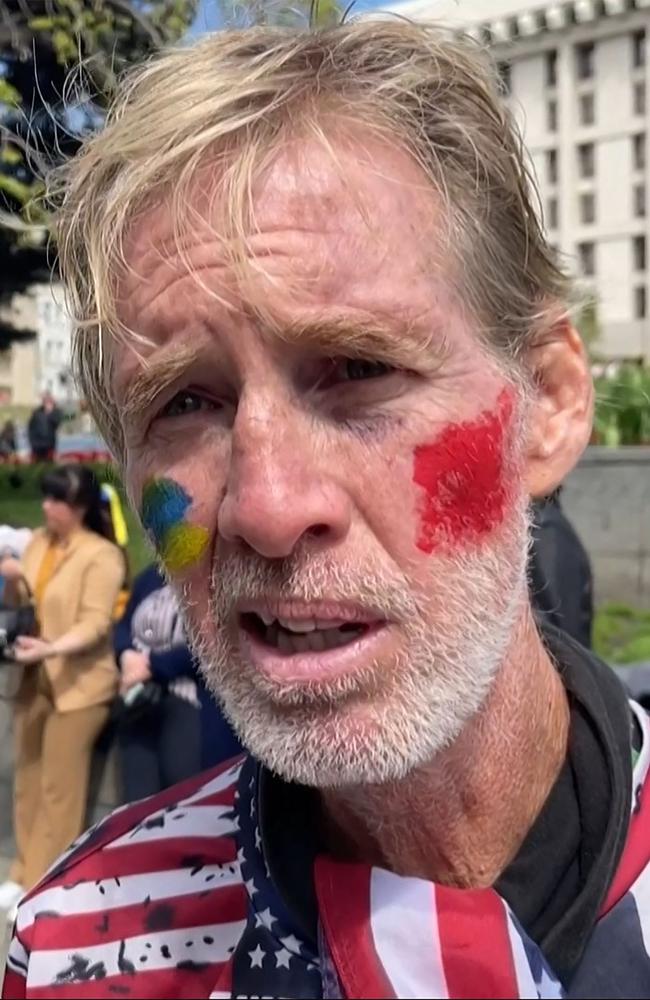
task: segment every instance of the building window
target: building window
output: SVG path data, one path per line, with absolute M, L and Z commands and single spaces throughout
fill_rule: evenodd
M 585 242 L 578 245 L 578 256 L 581 274 L 587 277 L 595 275 L 595 246 L 593 242 Z
M 646 318 L 647 314 L 647 290 L 645 285 L 639 285 L 634 290 L 634 310 L 635 318 L 640 319 Z
M 510 95 L 512 91 L 512 79 L 511 64 L 507 62 L 498 63 L 498 72 L 503 92 L 507 95 Z
M 549 229 L 555 229 L 558 225 L 558 202 L 556 197 L 550 197 L 547 202 L 547 225 Z
M 638 81 L 634 83 L 633 94 L 633 111 L 635 115 L 645 115 L 646 111 L 646 92 L 645 81 Z
M 547 127 L 549 132 L 557 132 L 558 122 L 557 101 L 553 99 L 547 102 Z
M 646 216 L 646 189 L 645 184 L 641 183 L 634 186 L 633 198 L 634 216 L 642 218 Z
M 558 153 L 556 149 L 547 150 L 546 156 L 547 176 L 547 180 L 549 184 L 553 185 L 558 182 Z
M 634 237 L 633 243 L 633 253 L 634 271 L 645 271 L 647 264 L 647 256 L 646 237 L 642 235 Z
M 579 80 L 591 79 L 594 75 L 594 63 L 595 45 L 592 43 L 586 43 L 576 46 L 576 75 Z
M 646 165 L 646 136 L 644 132 L 633 136 L 633 168 L 636 170 L 644 170 Z
M 580 222 L 583 224 L 592 224 L 595 220 L 595 201 L 594 194 L 590 192 L 589 193 L 585 193 L 580 196 Z
M 557 85 L 557 61 L 558 57 L 557 50 L 553 50 L 546 53 L 545 60 L 545 66 L 546 70 L 545 74 L 546 78 L 546 85 L 549 87 L 553 87 Z
M 595 98 L 593 93 L 587 93 L 589 94 L 584 94 L 579 97 L 579 123 L 586 126 L 594 124 L 595 120 Z
M 588 143 L 578 146 L 578 158 L 579 174 L 581 178 L 592 178 L 595 173 L 595 156 L 593 143 Z
M 634 33 L 632 37 L 632 59 L 634 68 L 641 68 L 645 66 L 646 62 L 646 32 L 642 30 Z

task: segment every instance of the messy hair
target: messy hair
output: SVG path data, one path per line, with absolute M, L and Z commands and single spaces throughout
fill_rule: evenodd
M 366 19 L 318 31 L 262 27 L 213 34 L 192 45 L 166 51 L 131 73 L 124 81 L 105 126 L 64 169 L 57 233 L 60 264 L 74 325 L 74 367 L 82 389 L 102 431 L 119 459 L 124 451 L 119 415 L 111 400 L 109 340 L 137 337 L 119 323 L 117 284 L 126 267 L 124 241 L 145 207 L 169 198 L 178 237 L 191 209 L 190 187 L 207 163 L 219 174 L 228 232 L 218 233 L 233 249 L 246 242 L 249 223 L 253 180 L 289 133 L 317 134 L 327 144 L 325 120 L 332 115 L 377 131 L 413 155 L 442 204 L 450 256 L 455 259 L 461 302 L 494 352 L 516 363 L 534 340 L 553 327 L 566 308 L 571 288 L 543 234 L 521 139 L 500 91 L 495 70 L 482 50 L 471 39 L 455 37 L 439 25 L 417 24 L 401 19 Z

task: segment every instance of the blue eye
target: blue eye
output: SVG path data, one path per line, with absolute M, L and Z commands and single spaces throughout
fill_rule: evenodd
M 162 417 L 178 417 L 204 411 L 213 411 L 219 409 L 219 404 L 193 391 L 183 390 L 175 395 L 162 409 L 160 415 Z

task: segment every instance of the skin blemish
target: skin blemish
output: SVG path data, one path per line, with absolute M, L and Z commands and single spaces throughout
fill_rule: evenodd
M 502 520 L 505 514 L 509 494 L 504 457 L 504 431 L 512 416 L 515 397 L 510 389 L 503 389 L 494 410 L 484 412 L 475 420 L 449 426 L 433 443 L 416 447 L 414 455 L 414 482 L 423 489 L 418 505 L 420 520 L 417 547 L 429 555 L 436 549 L 459 541 L 475 542 L 491 532 Z
M 151 479 L 144 486 L 141 505 L 141 521 L 152 539 L 166 569 L 172 573 L 181 572 L 198 562 L 208 545 L 209 533 L 205 527 L 184 520 L 193 503 L 192 497 L 177 483 L 170 479 Z

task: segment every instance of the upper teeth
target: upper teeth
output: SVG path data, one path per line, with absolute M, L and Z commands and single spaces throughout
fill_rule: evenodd
M 304 620 L 289 619 L 278 617 L 277 622 L 286 629 L 300 634 L 312 632 L 319 627 L 317 621 L 314 619 L 302 619 Z
M 265 625 L 269 626 L 276 622 L 287 630 L 300 634 L 304 634 L 312 632 L 316 630 L 322 630 L 339 628 L 347 622 L 343 619 L 332 619 L 324 620 L 311 618 L 307 619 L 289 619 L 282 617 L 277 617 L 265 611 L 259 611 L 259 616 Z

